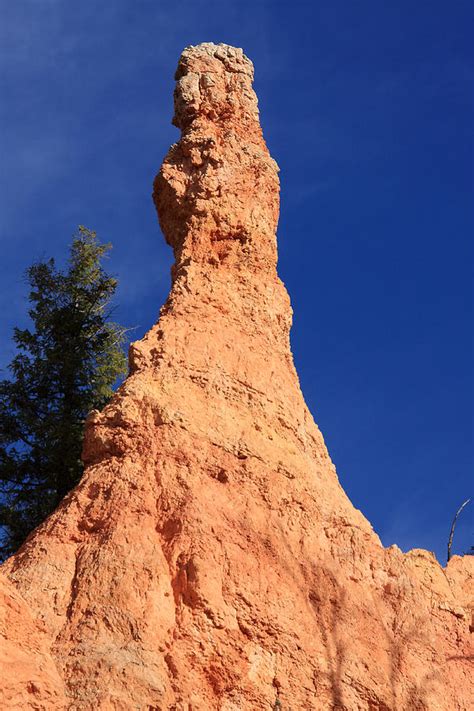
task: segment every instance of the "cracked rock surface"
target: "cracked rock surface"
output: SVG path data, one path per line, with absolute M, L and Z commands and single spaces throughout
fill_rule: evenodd
M 339 710 L 356 711 L 466 711 L 473 707 L 471 630 L 474 557 L 454 557 L 444 570 L 427 551 L 415 550 L 405 555 L 395 546 L 385 550 L 367 520 L 353 507 L 341 487 L 321 435 L 303 399 L 289 346 L 292 307 L 277 273 L 276 229 L 279 206 L 278 169 L 263 140 L 253 82 L 253 66 L 240 49 L 207 43 L 184 50 L 177 69 L 174 122 L 182 138 L 170 150 L 154 183 L 154 197 L 162 230 L 175 255 L 171 291 L 155 326 L 130 348 L 130 375 L 107 407 L 88 418 L 83 455 L 87 470 L 78 486 L 0 569 L 0 709 L 31 709 L 189 711 Z

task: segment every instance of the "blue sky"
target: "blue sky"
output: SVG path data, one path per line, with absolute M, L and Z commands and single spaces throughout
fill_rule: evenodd
M 27 290 L 21 273 L 35 259 L 52 255 L 63 260 L 76 225 L 85 224 L 115 245 L 107 268 L 119 276 L 117 319 L 141 335 L 151 326 L 168 291 L 171 256 L 160 233 L 151 199 L 152 181 L 170 144 L 178 138 L 171 124 L 173 76 L 179 54 L 185 46 L 205 41 L 224 42 L 242 47 L 255 64 L 262 122 L 269 149 L 281 167 L 282 207 L 279 229 L 280 273 L 290 293 L 295 312 L 292 346 L 305 397 L 325 437 L 342 483 L 355 505 L 365 513 L 386 545 L 429 548 L 443 560 L 453 511 L 474 491 L 472 291 L 473 181 L 473 109 L 472 2 L 424 1 L 238 1 L 81 0 L 0 0 L 2 23 L 0 29 L 0 237 L 2 250 L 0 292 L 0 368 L 12 358 L 11 327 L 25 322 Z M 454 549 L 461 551 L 474 544 L 474 502 L 459 521 Z

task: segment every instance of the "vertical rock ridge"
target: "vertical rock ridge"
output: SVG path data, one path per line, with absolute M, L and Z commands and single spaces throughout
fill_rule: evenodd
M 19 667 L 13 680 L 7 670 L 0 684 L 1 709 L 153 709 L 157 711 L 257 711 L 275 708 L 355 711 L 468 711 L 473 691 L 468 669 L 474 559 L 453 558 L 445 572 L 426 550 L 403 555 L 396 546 L 385 550 L 363 515 L 352 506 L 339 484 L 322 437 L 305 404 L 290 351 L 291 305 L 277 273 L 278 170 L 264 143 L 252 84 L 253 66 L 240 49 L 207 43 L 183 51 L 176 75 L 174 124 L 182 131 L 179 141 L 171 148 L 154 183 L 154 199 L 163 233 L 175 254 L 171 292 L 155 327 L 130 348 L 130 375 L 105 410 L 91 414 L 87 423 L 83 457 L 87 467 L 81 483 L 0 570 L 0 633 L 5 639 L 0 663 L 8 670 L 9 658 Z

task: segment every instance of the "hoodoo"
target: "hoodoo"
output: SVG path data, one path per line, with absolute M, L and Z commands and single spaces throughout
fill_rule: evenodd
M 427 551 L 415 550 L 405 555 L 395 546 L 385 550 L 364 516 L 353 507 L 340 486 L 322 437 L 303 400 L 289 345 L 291 309 L 287 293 L 277 274 L 276 229 L 279 205 L 278 169 L 263 140 L 253 85 L 253 66 L 240 49 L 206 43 L 183 51 L 176 75 L 174 124 L 181 130 L 181 138 L 170 150 L 155 181 L 154 197 L 162 230 L 175 255 L 171 291 L 155 326 L 130 348 L 130 375 L 103 412 L 92 412 L 87 423 L 84 448 L 85 473 L 79 485 L 0 570 L 0 709 L 27 709 L 199 711 L 343 710 L 354 711 L 468 711 L 474 702 L 471 648 L 473 557 L 454 557 L 444 570 Z

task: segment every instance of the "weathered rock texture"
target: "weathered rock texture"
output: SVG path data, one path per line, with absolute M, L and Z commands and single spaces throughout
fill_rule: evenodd
M 169 153 L 156 180 L 154 197 L 164 235 L 176 254 L 172 288 L 157 325 L 130 350 L 130 376 L 104 411 L 89 417 L 84 452 L 87 469 L 80 484 L 2 569 L 3 665 L 0 704 L 1 709 L 137 709 L 187 711 L 331 710 L 454 711 L 474 707 L 469 645 L 474 557 L 456 558 L 444 570 L 427 551 L 415 550 L 404 556 L 396 546 L 385 550 L 363 515 L 352 506 L 340 486 L 321 435 L 303 400 L 289 347 L 291 311 L 288 295 L 276 272 L 276 227 L 278 215 L 278 169 L 263 141 L 252 84 L 253 66 L 240 49 L 206 44 L 185 49 L 178 66 L 174 122 L 183 135 Z

